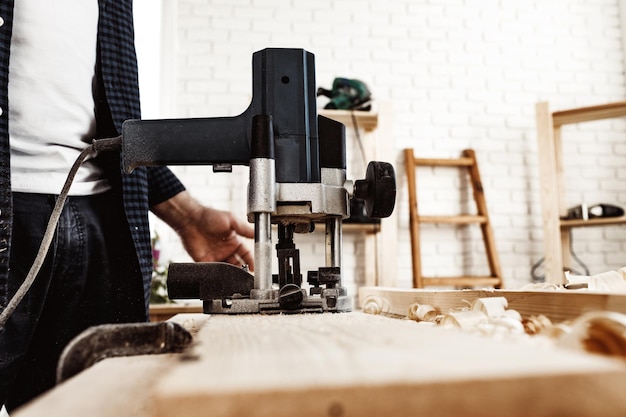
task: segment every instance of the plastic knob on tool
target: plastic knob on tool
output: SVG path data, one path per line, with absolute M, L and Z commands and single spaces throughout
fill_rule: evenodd
M 395 208 L 396 190 L 395 172 L 392 165 L 385 162 L 373 161 L 368 164 L 365 180 L 356 180 L 354 190 L 354 197 L 365 202 L 365 206 L 366 214 L 371 218 L 382 218 L 389 217 Z

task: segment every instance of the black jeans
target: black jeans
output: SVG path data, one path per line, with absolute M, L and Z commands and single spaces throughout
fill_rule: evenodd
M 102 323 L 146 321 L 141 275 L 120 200 L 114 197 L 113 191 L 93 196 L 68 198 L 58 226 L 56 235 L 45 262 L 29 292 L 0 334 L 0 405 L 5 401 L 9 412 L 55 385 L 56 363 L 64 348 L 70 340 L 88 327 Z M 13 295 L 27 274 L 36 255 L 55 201 L 56 196 L 14 193 L 14 214 L 10 261 L 9 294 Z

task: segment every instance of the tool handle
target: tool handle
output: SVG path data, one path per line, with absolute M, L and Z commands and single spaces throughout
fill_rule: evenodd
M 235 165 L 248 165 L 250 158 L 250 133 L 251 127 L 248 118 L 243 116 L 236 117 L 158 120 L 128 120 L 124 122 L 122 129 L 123 142 L 122 147 L 123 162 L 125 171 L 129 173 L 139 166 L 170 165 L 210 165 L 224 163 Z

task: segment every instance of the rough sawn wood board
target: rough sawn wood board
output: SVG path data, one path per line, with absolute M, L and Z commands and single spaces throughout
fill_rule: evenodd
M 626 383 L 626 363 L 617 360 L 527 343 L 497 341 L 446 329 L 425 326 L 410 321 L 356 313 L 340 314 L 261 316 L 212 316 L 198 334 L 196 347 L 157 383 L 154 394 L 156 417 L 244 416 L 248 417 L 315 416 L 341 417 L 442 415 L 487 416 L 626 416 L 626 403 L 623 399 L 623 388 Z
M 377 302 L 381 305 L 382 312 L 400 316 L 407 316 L 410 305 L 414 303 L 432 305 L 442 313 L 446 313 L 451 310 L 469 307 L 476 299 L 486 297 L 505 297 L 508 302 L 508 308 L 517 310 L 523 317 L 542 314 L 555 322 L 560 322 L 574 319 L 587 312 L 596 311 L 612 311 L 626 314 L 626 294 L 616 294 L 571 290 L 534 290 L 530 291 L 485 289 L 481 290 L 440 290 L 406 289 L 379 287 L 360 287 L 359 292 L 359 304 L 361 308 L 368 299 Z

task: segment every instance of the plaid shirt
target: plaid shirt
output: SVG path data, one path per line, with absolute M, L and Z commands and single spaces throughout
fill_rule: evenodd
M 132 0 L 99 0 L 98 47 L 97 71 L 100 85 L 99 101 L 96 105 L 96 117 L 99 134 L 118 135 L 124 120 L 140 118 L 140 109 L 132 8 Z M 148 220 L 148 210 L 150 206 L 164 201 L 183 190 L 183 186 L 167 167 L 138 168 L 130 175 L 121 173 L 121 161 L 115 163 L 117 181 L 113 181 L 113 187 L 122 187 L 125 211 L 139 262 L 147 301 L 153 267 Z M 0 308 L 8 303 L 7 282 L 11 236 L 12 208 L 10 173 L 10 152 L 8 126 L 9 103 L 8 96 L 9 59 L 13 18 L 13 0 L 1 0 L 0 6 L 0 90 Z

